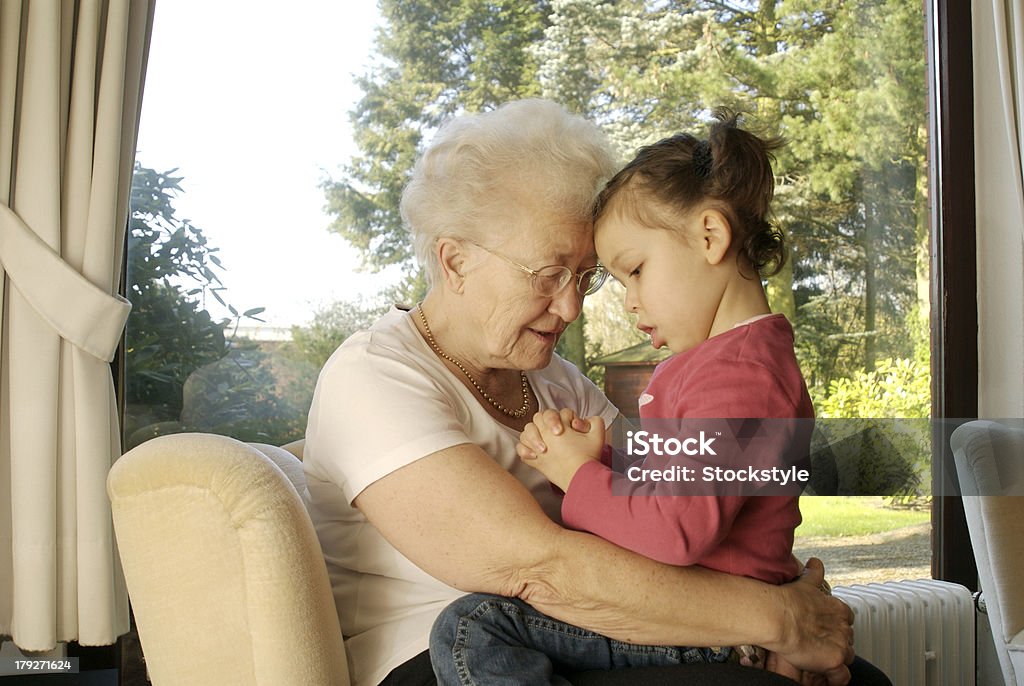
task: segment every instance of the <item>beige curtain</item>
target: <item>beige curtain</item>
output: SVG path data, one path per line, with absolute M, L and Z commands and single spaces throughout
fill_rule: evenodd
M 21 649 L 46 650 L 59 641 L 76 640 L 85 645 L 111 644 L 128 629 L 127 601 L 114 542 L 104 478 L 121 449 L 110 365 L 131 306 L 117 295 L 141 95 L 154 0 L 0 0 L 0 307 L 0 634 L 10 635 Z
M 978 268 L 979 360 L 979 416 L 991 418 L 1024 418 L 1024 169 L 1021 162 L 1024 157 L 1024 7 L 1019 0 L 972 0 L 972 15 L 974 58 L 976 179 Z

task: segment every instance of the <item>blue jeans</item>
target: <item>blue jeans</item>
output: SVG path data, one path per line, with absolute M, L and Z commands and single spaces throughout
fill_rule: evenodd
M 729 649 L 668 647 L 627 644 L 548 617 L 519 599 L 482 594 L 470 594 L 450 604 L 435 621 L 430 638 L 430 657 L 439 686 L 539 686 L 545 684 L 556 686 L 571 686 L 570 682 L 557 673 L 699 663 L 724 662 L 729 658 Z

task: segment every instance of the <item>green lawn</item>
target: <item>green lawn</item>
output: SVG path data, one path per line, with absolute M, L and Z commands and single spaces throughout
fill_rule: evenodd
M 926 509 L 920 510 L 898 509 L 888 507 L 885 499 L 879 497 L 805 496 L 800 498 L 800 508 L 803 515 L 803 522 L 795 531 L 796 538 L 819 536 L 857 536 L 884 532 L 930 521 L 930 512 Z

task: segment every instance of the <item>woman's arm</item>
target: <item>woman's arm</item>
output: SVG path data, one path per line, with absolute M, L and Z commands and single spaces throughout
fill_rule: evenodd
M 520 597 L 547 614 L 621 640 L 637 643 L 685 645 L 758 644 L 779 653 L 799 667 L 818 672 L 835 670 L 835 683 L 843 684 L 843 663 L 852 660 L 852 617 L 847 606 L 818 592 L 814 578 L 781 587 L 698 568 L 680 568 L 657 563 L 588 534 L 563 529 L 546 517 L 527 490 L 475 445 L 465 444 L 435 452 L 370 484 L 353 501 L 391 544 L 428 573 L 458 589 Z

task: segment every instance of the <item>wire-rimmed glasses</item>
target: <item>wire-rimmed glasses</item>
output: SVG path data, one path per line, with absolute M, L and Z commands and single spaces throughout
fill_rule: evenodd
M 551 297 L 561 292 L 575 276 L 577 293 L 584 297 L 595 293 L 606 281 L 608 274 L 604 266 L 599 264 L 575 273 L 567 267 L 559 265 L 544 266 L 539 269 L 532 269 L 486 247 L 479 244 L 473 243 L 478 247 L 493 255 L 498 257 L 531 277 L 531 286 L 536 294 L 543 297 Z

